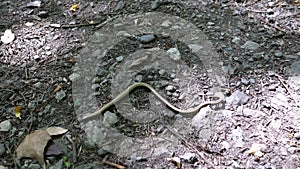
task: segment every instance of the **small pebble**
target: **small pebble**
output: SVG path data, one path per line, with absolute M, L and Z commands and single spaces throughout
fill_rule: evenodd
M 101 157 L 102 157 L 106 156 L 109 152 L 101 148 L 97 151 L 97 154 Z
M 299 133 L 295 133 L 294 136 L 295 138 L 299 140 L 300 138 L 300 131 Z
M 150 42 L 154 40 L 155 38 L 155 36 L 153 35 L 143 35 L 138 38 L 138 39 L 141 43 L 145 44 Z
M 116 61 L 120 62 L 124 60 L 124 57 L 122 56 L 118 56 L 116 59 Z
M 80 75 L 76 73 L 72 73 L 69 77 L 70 81 L 74 81 L 78 79 L 79 79 Z
M 55 98 L 59 101 L 61 101 L 65 96 L 66 98 L 66 92 L 65 94 L 64 90 L 61 90 L 57 92 L 55 96 Z
M 240 47 L 243 48 L 247 50 L 253 50 L 253 51 L 258 49 L 260 46 L 258 43 L 252 41 L 248 41 L 243 45 Z
M 142 81 L 143 77 L 143 75 L 138 75 L 135 77 L 135 81 L 140 82 Z
M 0 123 L 0 132 L 3 131 L 4 132 L 8 132 L 11 128 L 12 126 L 9 120 L 6 120 Z
M 175 61 L 179 61 L 181 59 L 181 55 L 179 50 L 176 48 L 171 48 L 166 52 L 168 53 L 170 58 Z
M 170 85 L 166 87 L 166 90 L 169 91 L 174 91 L 175 89 L 175 87 L 171 85 Z
M 273 54 L 277 57 L 282 57 L 283 55 L 283 53 L 279 51 L 277 51 Z
M 248 80 L 244 78 L 242 78 L 241 81 L 244 85 L 248 85 L 250 83 L 249 80 Z
M 270 76 L 274 76 L 275 74 L 275 72 L 273 71 L 268 71 L 268 75 Z

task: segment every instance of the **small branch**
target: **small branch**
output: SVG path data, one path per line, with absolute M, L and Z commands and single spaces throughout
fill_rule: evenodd
M 291 96 L 293 100 L 296 104 L 299 108 L 300 103 L 298 103 L 297 99 L 294 97 L 291 91 L 288 86 L 284 83 L 283 79 L 280 75 L 276 73 L 275 75 L 277 78 L 287 91 L 290 96 Z
M 105 160 L 104 161 L 103 159 L 102 164 L 104 164 L 114 167 L 118 169 L 125 169 L 126 167 L 112 162 Z

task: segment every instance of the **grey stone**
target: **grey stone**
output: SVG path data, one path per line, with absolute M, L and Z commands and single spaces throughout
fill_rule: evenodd
M 226 66 L 222 66 L 222 69 L 225 74 L 233 75 L 235 71 L 235 68 L 230 65 Z
M 244 78 L 242 78 L 241 81 L 244 85 L 248 85 L 250 82 L 250 81 Z
M 212 26 L 216 24 L 213 22 L 208 22 L 207 24 L 208 26 Z
M 5 132 L 9 132 L 7 131 L 11 130 L 12 126 L 9 120 L 6 120 L 0 123 L 0 132 L 2 131 Z
M 35 101 L 31 101 L 29 102 L 27 107 L 30 109 L 33 109 L 35 106 Z
M 58 91 L 55 95 L 55 98 L 59 101 L 60 101 L 64 98 L 66 97 L 66 92 L 65 94 L 64 90 L 62 90 Z
M 37 15 L 42 18 L 45 18 L 49 16 L 49 13 L 46 11 L 39 11 Z
M 106 70 L 99 68 L 97 71 L 97 75 L 99 76 L 103 76 L 108 72 Z
M 238 37 L 234 37 L 232 40 L 233 43 L 238 44 L 240 42 L 240 38 Z
M 0 144 L 0 157 L 3 157 L 5 155 L 6 151 L 5 146 L 2 144 Z
M 124 56 L 118 56 L 116 59 L 116 61 L 121 62 L 124 60 Z
M 72 82 L 77 80 L 78 78 L 79 80 L 80 75 L 77 73 L 72 73 L 69 77 L 70 81 L 72 81 Z
M 43 85 L 42 84 L 41 82 L 36 82 L 38 83 L 33 84 L 34 87 L 39 88 Z
M 223 141 L 222 143 L 221 141 L 221 150 L 229 150 L 231 146 L 227 141 Z
M 234 92 L 233 92 L 231 96 L 226 98 L 226 103 L 228 103 L 230 105 L 241 105 L 247 103 L 249 99 L 249 96 L 242 92 L 238 90 Z
M 101 148 L 97 150 L 97 154 L 101 157 L 103 157 L 109 153 L 110 152 L 104 149 Z
M 135 81 L 140 82 L 142 81 L 143 77 L 143 75 L 138 75 L 135 77 Z
M 290 147 L 286 149 L 288 150 L 287 151 L 292 154 L 295 154 L 299 149 L 296 147 Z
M 282 57 L 283 55 L 284 54 L 280 51 L 275 51 L 274 55 L 277 57 Z
M 92 83 L 100 83 L 101 81 L 101 79 L 97 77 L 95 77 L 94 79 L 93 77 Z
M 98 89 L 100 86 L 100 84 L 93 84 L 91 88 L 94 90 Z
M 171 154 L 172 153 L 168 150 L 167 149 L 165 146 L 159 146 L 161 147 L 154 148 L 153 151 L 153 155 L 154 157 L 163 156 L 167 156 Z
M 158 70 L 160 71 L 158 72 L 160 75 L 164 75 L 165 74 L 165 70 L 164 69 L 160 69 L 162 70 Z
M 270 76 L 274 76 L 275 74 L 275 72 L 273 71 L 268 71 L 268 75 Z
M 154 0 L 156 1 L 152 1 L 151 5 L 151 9 L 154 10 L 156 10 L 163 2 L 163 0 Z
M 193 51 L 191 52 L 194 52 L 195 53 L 204 48 L 203 47 L 203 46 L 196 44 L 191 44 L 187 46 Z
M 171 85 L 168 85 L 166 88 L 167 91 L 174 91 L 175 89 L 175 87 Z
M 258 49 L 260 46 L 258 43 L 252 41 L 248 41 L 243 45 L 240 47 L 243 48 L 247 50 L 253 50 L 253 51 Z
M 108 111 L 108 113 L 107 111 L 104 115 L 103 122 L 109 125 L 109 126 L 113 125 L 119 121 L 119 120 L 118 116 L 113 113 L 112 113 Z
M 293 62 L 288 70 L 289 73 L 292 74 L 299 75 L 300 73 L 300 61 L 295 61 L 297 62 Z
M 123 9 L 125 5 L 125 1 L 119 1 L 115 9 L 116 11 L 119 10 Z
M 154 40 L 155 38 L 155 36 L 150 34 L 148 35 L 143 35 L 138 38 L 139 41 L 144 44 L 148 43 Z
M 295 132 L 294 137 L 299 140 L 300 138 L 300 132 L 296 133 Z
M 257 81 L 253 78 L 250 78 L 249 81 L 253 84 L 257 83 L 255 82 Z
M 209 112 L 212 110 L 208 107 L 205 107 L 201 109 L 200 110 L 193 118 L 192 121 L 192 125 L 199 129 L 200 129 L 204 126 L 207 125 L 208 121 L 209 123 L 209 119 L 205 117 L 209 114 Z
M 171 48 L 166 52 L 168 53 L 170 58 L 175 61 L 179 61 L 181 59 L 181 55 L 178 49 L 176 48 Z
M 269 125 L 269 127 L 270 127 L 278 131 L 279 131 L 280 128 L 282 123 L 281 119 L 273 119 Z
M 196 156 L 196 155 L 197 154 L 188 152 L 182 155 L 178 155 L 180 156 L 178 157 L 188 162 L 193 162 L 195 160 Z

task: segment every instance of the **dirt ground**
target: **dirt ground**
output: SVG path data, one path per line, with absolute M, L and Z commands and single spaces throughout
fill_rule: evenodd
M 5 44 L 1 42 L 0 53 L 0 168 L 40 168 L 38 160 L 29 158 L 17 159 L 15 150 L 26 136 L 36 130 L 56 126 L 67 129 L 68 133 L 58 136 L 53 136 L 45 149 L 45 160 L 48 168 L 74 168 L 78 169 L 95 168 L 203 168 L 230 169 L 238 168 L 283 169 L 300 169 L 300 19 L 300 2 L 296 0 L 292 1 L 227 0 L 213 1 L 201 0 L 170 1 L 166 0 L 144 1 L 137 0 L 125 1 L 112 0 L 104 1 L 71 1 L 63 0 L 25 1 L 9 0 L 0 2 L 0 29 L 2 37 L 6 29 L 11 29 L 15 37 L 12 42 Z M 217 92 L 221 92 L 225 98 L 220 103 L 203 107 L 199 112 L 186 116 L 167 107 L 145 88 L 138 88 L 130 93 L 128 101 L 109 107 L 103 115 L 87 122 L 82 121 L 83 117 L 102 107 L 135 82 L 147 82 L 172 104 L 181 109 L 186 109 L 217 98 L 210 97 Z M 21 108 L 21 118 L 16 117 L 16 108 Z

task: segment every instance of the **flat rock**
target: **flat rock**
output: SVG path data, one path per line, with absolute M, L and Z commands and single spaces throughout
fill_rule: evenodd
M 260 46 L 258 43 L 252 41 L 248 41 L 243 45 L 240 47 L 243 48 L 247 50 L 253 50 L 253 51 L 258 49 Z
M 179 61 L 181 59 L 181 55 L 178 49 L 176 48 L 171 48 L 166 52 L 168 53 L 170 58 L 175 61 Z
M 226 98 L 226 103 L 230 105 L 241 105 L 247 103 L 249 99 L 249 96 L 245 94 L 245 93 L 238 90 L 234 92 L 233 92 L 231 96 Z
M 0 132 L 3 131 L 4 132 L 8 132 L 11 128 L 12 126 L 9 120 L 6 120 L 0 123 Z

